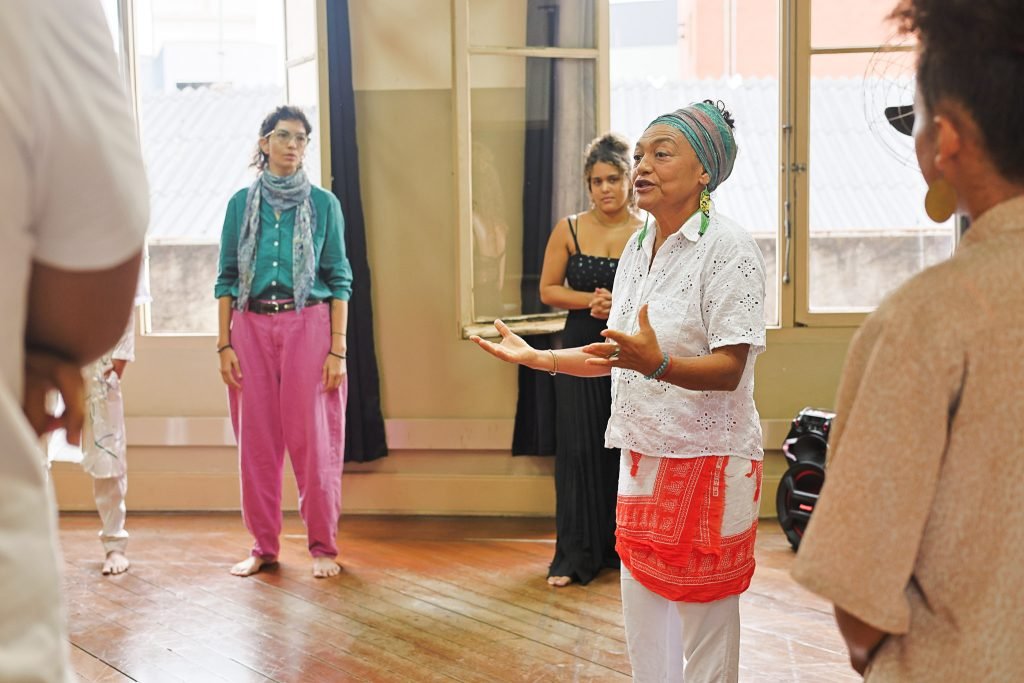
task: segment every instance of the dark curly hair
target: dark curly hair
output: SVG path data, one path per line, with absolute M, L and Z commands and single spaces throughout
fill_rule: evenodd
M 312 127 L 304 112 L 300 108 L 289 105 L 284 105 L 278 107 L 266 116 L 260 126 L 260 137 L 262 138 L 274 130 L 278 122 L 283 120 L 292 121 L 298 121 L 302 123 L 308 137 L 312 132 Z M 253 158 L 250 165 L 262 171 L 270 160 L 257 143 Z
M 590 180 L 593 167 L 598 163 L 606 163 L 615 167 L 622 173 L 628 186 L 628 199 L 630 206 L 635 206 L 636 197 L 630 179 L 632 164 L 630 144 L 626 138 L 616 133 L 608 132 L 596 138 L 589 143 L 584 154 L 584 178 L 588 193 L 590 189 Z
M 1024 2 L 1020 0 L 901 0 L 891 15 L 902 33 L 914 35 L 920 43 L 917 67 L 917 84 L 926 105 L 932 111 L 941 100 L 950 100 L 962 107 L 978 126 L 984 146 L 1000 174 L 1011 181 L 1024 181 L 1024 137 L 1021 126 L 1024 121 Z

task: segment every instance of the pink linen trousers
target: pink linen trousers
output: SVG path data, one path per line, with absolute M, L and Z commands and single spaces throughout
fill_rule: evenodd
M 288 452 L 298 485 L 300 513 L 307 531 L 309 553 L 314 557 L 336 557 L 336 532 L 340 513 L 344 442 L 344 408 L 347 398 L 347 375 L 339 389 L 325 392 L 321 372 L 331 344 L 330 306 L 326 303 L 309 305 L 302 310 L 267 314 L 232 311 L 231 340 L 242 370 L 241 391 L 229 386 L 229 399 L 232 424 L 238 444 L 243 520 L 254 541 L 252 555 L 270 561 L 278 557 L 282 524 L 281 500 L 284 453 Z

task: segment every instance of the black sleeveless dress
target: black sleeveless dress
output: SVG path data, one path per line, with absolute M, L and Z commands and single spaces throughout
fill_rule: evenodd
M 604 436 L 611 405 L 609 377 L 581 378 L 560 374 L 555 379 L 556 456 L 555 467 L 557 541 L 554 557 L 549 568 L 548 576 L 570 576 L 583 585 L 589 583 L 602 568 L 619 568 L 619 559 L 615 551 L 615 511 L 619 462 L 618 449 L 604 449 Z M 568 259 L 566 275 L 568 286 L 577 291 L 592 292 L 600 286 L 611 291 L 618 262 L 617 258 L 590 256 L 580 252 L 574 216 L 568 219 L 576 250 Z M 589 309 L 570 310 L 562 336 L 566 349 L 604 340 L 599 333 L 606 328 L 606 321 L 591 317 Z

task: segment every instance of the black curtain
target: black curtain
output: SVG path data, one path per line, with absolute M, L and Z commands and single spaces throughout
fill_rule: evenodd
M 518 369 L 518 394 L 513 436 L 512 451 L 513 455 L 554 455 L 556 444 L 556 403 L 554 378 L 547 373 L 532 370 L 521 365 Z M 534 335 L 524 338 L 535 348 L 554 348 L 558 346 L 560 334 Z
M 556 75 L 554 59 L 528 59 L 526 66 L 526 124 L 524 154 L 523 217 L 523 252 L 521 289 L 522 313 L 527 314 L 549 312 L 549 308 L 541 303 L 539 296 L 539 280 L 545 248 L 553 226 L 554 150 L 555 96 Z M 520 366 L 518 373 L 518 394 L 512 449 L 513 455 L 552 455 L 555 451 L 555 400 L 554 377 Z M 527 46 L 557 46 L 558 26 L 558 5 L 547 0 L 529 0 L 527 11 Z M 535 348 L 551 348 L 559 345 L 558 335 L 536 335 L 525 338 Z
M 379 378 L 373 332 L 370 271 L 367 256 L 365 228 L 360 188 L 354 94 L 353 90 L 350 27 L 347 0 L 327 2 L 328 55 L 330 132 L 331 138 L 332 190 L 341 202 L 345 219 L 345 243 L 353 274 L 353 293 L 349 304 L 348 343 L 348 399 L 346 417 L 345 461 L 365 462 L 386 456 L 388 451 L 380 402 Z

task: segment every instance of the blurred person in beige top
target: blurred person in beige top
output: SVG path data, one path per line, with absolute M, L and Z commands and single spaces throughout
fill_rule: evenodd
M 886 300 L 864 324 L 852 343 L 838 392 L 836 422 L 825 485 L 801 546 L 793 574 L 801 584 L 832 601 L 854 668 L 870 681 L 1024 681 L 1024 449 L 1024 134 L 1024 4 L 1018 0 L 904 0 L 892 14 L 904 31 L 916 35 L 920 44 L 913 128 L 918 159 L 929 189 L 926 205 L 934 220 L 944 220 L 958 208 L 973 224 L 953 258 L 916 276 Z

